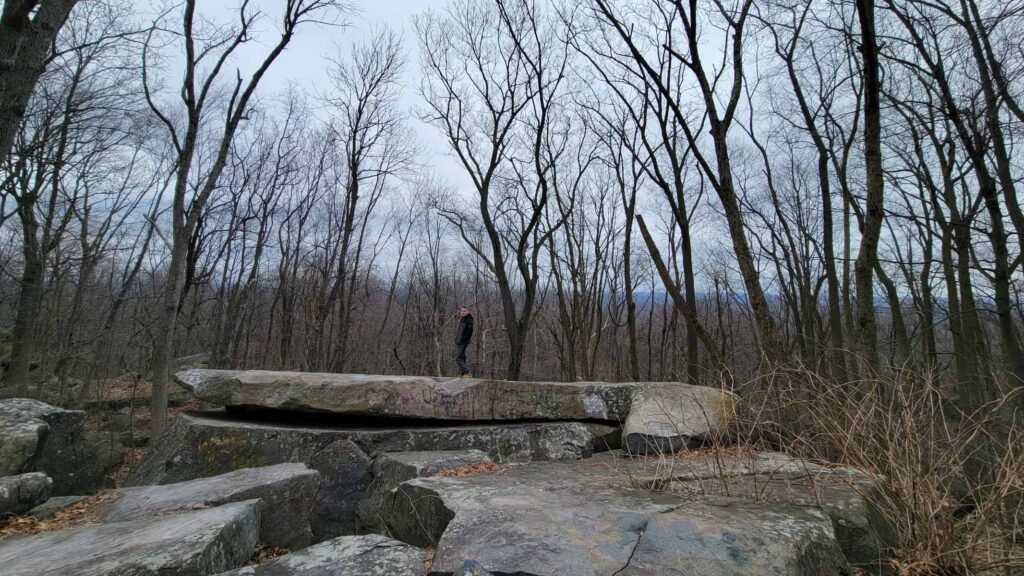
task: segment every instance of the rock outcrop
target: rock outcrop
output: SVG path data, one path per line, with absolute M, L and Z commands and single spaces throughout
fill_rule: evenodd
M 264 545 L 289 547 L 294 551 L 264 564 L 237 569 L 231 576 L 421 574 L 427 547 L 435 550 L 429 574 L 614 575 L 850 575 L 852 566 L 878 572 L 891 536 L 875 507 L 878 494 L 873 481 L 856 470 L 825 467 L 778 454 L 727 446 L 738 399 L 727 391 L 669 383 L 542 383 L 487 380 L 193 369 L 177 374 L 178 381 L 198 399 L 226 409 L 182 414 L 152 444 L 117 499 L 102 512 L 105 521 L 179 515 L 185 509 L 257 498 L 264 522 L 259 537 Z
M 35 472 L 0 478 L 0 519 L 6 516 L 22 514 L 42 504 L 49 499 L 52 489 L 52 481 L 49 477 L 42 473 Z
M 356 532 L 355 509 L 370 483 L 372 457 L 384 452 L 479 449 L 500 460 L 519 461 L 582 458 L 618 444 L 618 429 L 594 423 L 563 422 L 381 428 L 328 426 L 306 426 L 240 419 L 227 413 L 179 415 L 162 436 L 154 441 L 145 459 L 127 479 L 126 486 L 165 484 L 225 473 L 242 468 L 264 466 L 288 462 L 300 462 L 321 473 L 321 483 L 312 521 L 315 541 Z
M 120 522 L 249 500 L 259 500 L 261 525 L 259 536 L 260 543 L 271 547 L 300 548 L 308 545 L 311 539 L 310 518 L 319 486 L 319 474 L 302 464 L 281 464 L 259 468 L 247 468 L 216 476 L 160 486 L 132 487 L 117 490 L 115 499 L 102 509 L 101 517 L 104 522 Z
M 244 565 L 253 554 L 260 528 L 259 502 L 247 501 L 212 508 L 152 517 L 134 521 L 86 525 L 32 536 L 12 536 L 0 541 L 0 563 L 6 576 L 203 576 L 220 573 Z
M 91 493 L 103 485 L 105 478 L 104 459 L 98 447 L 89 442 L 86 436 L 84 426 L 86 415 L 83 411 L 62 409 L 36 400 L 21 398 L 0 400 L 0 477 L 36 471 L 45 473 L 53 479 L 52 494 L 57 495 L 70 495 Z
M 472 464 L 492 461 L 486 454 L 478 450 L 464 450 L 460 451 L 435 451 L 384 453 L 377 457 L 373 465 L 373 479 L 357 508 L 357 515 L 360 531 L 387 532 L 383 520 L 389 513 L 388 509 L 392 504 L 395 490 L 401 483 L 414 478 L 431 476 L 446 470 L 451 470 Z
M 424 550 L 378 535 L 362 535 L 336 538 L 284 556 L 258 566 L 250 566 L 226 573 L 220 576 L 419 576 L 423 574 L 427 554 Z

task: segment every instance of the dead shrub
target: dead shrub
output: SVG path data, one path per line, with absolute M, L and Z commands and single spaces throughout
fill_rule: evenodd
M 1013 410 L 1024 391 L 1013 389 L 972 414 L 961 412 L 944 392 L 936 376 L 920 369 L 900 369 L 851 382 L 836 382 L 812 370 L 800 366 L 775 368 L 737 390 L 743 398 L 738 435 L 763 448 L 779 449 L 802 458 L 858 468 L 871 475 L 880 489 L 868 497 L 893 529 L 896 542 L 891 553 L 893 569 L 902 576 L 955 576 L 971 574 L 1024 574 L 1024 432 L 1021 415 Z

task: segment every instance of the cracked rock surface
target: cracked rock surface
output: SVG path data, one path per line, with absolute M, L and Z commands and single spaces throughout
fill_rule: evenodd
M 220 575 L 222 576 L 419 576 L 423 574 L 426 551 L 379 535 L 363 535 L 339 537 L 275 559 L 259 566 L 249 566 Z
M 386 523 L 396 538 L 421 546 L 437 545 L 432 574 L 455 574 L 467 559 L 475 559 L 482 568 L 497 574 L 591 576 L 618 574 L 717 575 L 762 574 L 804 576 L 843 575 L 851 573 L 835 528 L 841 522 L 858 522 L 861 536 L 874 532 L 868 520 L 848 511 L 864 509 L 864 502 L 852 503 L 857 493 L 844 490 L 850 471 L 827 469 L 771 453 L 732 457 L 695 457 L 670 463 L 660 459 L 631 459 L 619 453 L 577 462 L 523 464 L 503 472 L 457 477 L 416 478 L 399 485 Z M 812 501 L 835 502 L 832 507 L 807 505 Z

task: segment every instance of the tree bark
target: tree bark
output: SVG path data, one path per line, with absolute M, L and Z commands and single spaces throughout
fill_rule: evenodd
M 854 267 L 856 294 L 856 334 L 859 353 L 868 368 L 873 369 L 878 366 L 877 330 L 874 306 L 873 273 L 877 264 L 877 253 L 884 213 L 884 176 L 882 171 L 880 94 L 881 89 L 875 26 L 874 0 L 856 0 L 856 7 L 861 29 L 861 51 L 863 62 L 864 92 L 864 152 L 866 172 L 866 197 L 859 252 Z

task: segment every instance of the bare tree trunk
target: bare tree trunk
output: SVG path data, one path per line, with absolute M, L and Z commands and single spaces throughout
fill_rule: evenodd
M 17 131 L 21 125 L 31 96 L 51 54 L 53 42 L 78 0 L 6 0 L 0 17 L 0 162 L 6 159 L 13 145 Z
M 856 0 L 856 7 L 861 29 L 861 52 L 863 60 L 864 92 L 864 151 L 866 171 L 866 197 L 859 253 L 854 266 L 856 290 L 856 334 L 859 352 L 868 369 L 873 371 L 878 365 L 877 327 L 875 317 L 873 275 L 877 262 L 878 245 L 884 214 L 884 175 L 882 170 L 880 97 L 881 89 L 875 26 L 874 0 Z
M 19 395 L 26 395 L 29 390 L 29 374 L 32 360 L 35 356 L 37 338 L 33 327 L 39 318 L 43 289 L 44 262 L 36 238 L 38 226 L 34 221 L 34 215 L 22 221 L 25 238 L 22 250 L 24 261 L 15 320 L 12 332 L 12 347 L 10 364 L 5 374 L 5 380 L 14 384 Z

